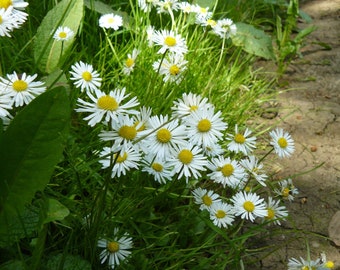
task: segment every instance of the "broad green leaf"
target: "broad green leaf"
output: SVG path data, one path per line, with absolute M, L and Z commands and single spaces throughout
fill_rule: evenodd
M 47 223 L 58 220 L 62 220 L 67 216 L 70 214 L 69 209 L 62 204 L 58 201 L 54 199 L 50 198 L 49 198 L 47 202 L 48 203 L 48 207 L 46 215 L 46 217 L 43 222 L 43 223 Z
M 64 87 L 57 87 L 42 94 L 36 98 L 16 116 L 3 134 L 0 145 L 0 234 L 6 232 L 8 226 L 14 218 L 21 214 L 26 203 L 30 203 L 37 190 L 43 190 L 49 181 L 55 166 L 62 158 L 63 144 L 70 120 L 70 107 L 69 100 Z
M 243 23 L 236 23 L 237 29 L 237 34 L 232 37 L 233 45 L 239 46 L 243 48 L 243 50 L 251 54 L 262 57 L 266 59 L 275 59 L 273 51 L 272 40 L 270 36 L 266 34 L 263 30 L 258 29 L 250 25 Z
M 83 0 L 63 0 L 54 7 L 54 8 L 47 13 L 38 29 L 35 37 L 34 50 L 34 58 L 37 65 L 42 72 L 51 73 L 62 63 L 64 57 L 70 50 L 81 22 L 83 15 L 83 11 L 84 5 Z M 53 39 L 53 34 L 59 26 L 69 27 L 74 33 L 73 37 L 64 42 Z
M 216 2 L 215 0 L 194 0 L 193 3 L 194 4 L 198 4 L 200 7 L 205 8 L 209 7 L 209 11 L 213 11 L 211 9 L 213 8 Z

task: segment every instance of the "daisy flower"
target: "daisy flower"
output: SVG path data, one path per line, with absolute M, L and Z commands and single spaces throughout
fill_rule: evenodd
M 12 27 L 8 28 L 8 30 L 13 30 L 13 28 L 18 28 L 27 20 L 28 14 L 22 11 L 28 6 L 28 3 L 21 0 L 7 0 L 3 1 L 0 1 L 0 7 L 1 13 L 0 11 L 0 16 L 2 19 L 2 24 L 1 22 L 0 25 L 0 29 L 3 22 L 4 23 L 5 23 L 3 26 L 7 24 L 9 19 L 10 20 L 12 24 L 13 22 Z
M 6 36 L 11 37 L 11 35 L 9 33 L 13 31 L 15 28 L 19 28 L 19 24 L 12 12 L 13 8 L 13 7 L 6 8 L 8 9 L 2 8 L 0 10 L 0 36 Z
M 12 74 L 7 74 L 7 79 L 0 77 L 0 90 L 5 91 L 9 91 L 9 92 L 13 99 L 13 103 L 15 107 L 23 106 L 24 104 L 28 104 L 37 96 L 44 92 L 46 89 L 43 82 L 39 81 L 34 81 L 38 74 L 30 75 L 26 75 L 26 73 L 19 75 L 15 72 Z
M 291 156 L 295 149 L 294 142 L 289 133 L 280 128 L 275 129 L 277 130 L 272 131 L 269 133 L 271 137 L 272 141 L 270 143 L 274 148 L 274 150 L 279 157 L 282 158 Z
M 236 35 L 237 29 L 236 25 L 235 25 L 231 19 L 221 19 L 223 20 L 218 20 L 217 23 L 216 27 L 213 28 L 213 32 L 217 35 L 224 39 L 226 39 Z
M 272 221 L 274 224 L 281 225 L 280 220 L 286 220 L 284 219 L 288 216 L 288 212 L 285 206 L 280 206 L 278 201 L 273 200 L 271 197 L 268 197 L 268 202 L 265 202 L 266 208 L 268 212 L 268 215 L 263 218 L 267 221 Z
M 106 14 L 101 16 L 99 19 L 99 25 L 101 28 L 105 28 L 107 29 L 111 28 L 115 30 L 118 30 L 123 24 L 123 19 L 121 16 L 110 13 L 111 14 Z
M 3 118 L 9 116 L 10 114 L 8 110 L 11 110 L 12 108 L 12 98 L 10 92 L 6 91 L 0 91 L 0 117 Z
M 206 7 L 206 8 L 199 6 L 201 5 L 196 4 L 193 8 L 193 12 L 197 13 L 196 14 L 196 20 L 199 20 L 205 18 L 203 19 L 208 19 L 212 17 L 213 13 L 211 12 L 209 12 L 209 7 Z
M 189 116 L 185 118 L 185 123 L 187 127 L 187 135 L 190 140 L 194 144 L 199 145 L 203 145 L 203 147 L 208 146 L 215 143 L 223 138 L 223 133 L 220 131 L 224 131 L 227 127 L 227 124 L 222 121 L 221 114 L 222 116 L 221 110 L 214 114 L 214 110 L 211 108 L 205 108 L 203 109 L 192 112 Z
M 183 13 L 187 13 L 188 14 L 192 12 L 194 12 L 194 6 L 191 4 L 187 2 L 180 2 L 179 4 L 179 8 Z
M 112 147 L 106 147 L 101 151 L 99 155 L 101 159 L 99 161 L 102 165 L 102 169 L 110 168 L 112 162 L 114 162 L 114 165 L 112 169 L 111 177 L 114 178 L 115 176 L 119 177 L 122 175 L 126 175 L 126 172 L 133 168 L 137 169 L 139 165 L 139 162 L 141 158 L 141 154 L 132 146 L 127 147 L 121 151 L 119 149 L 116 144 Z
M 234 188 L 242 188 L 247 180 L 247 176 L 243 168 L 239 165 L 237 161 L 232 160 L 228 157 L 219 156 L 213 159 L 208 163 L 208 167 L 212 172 L 207 175 L 216 183 L 221 183 L 225 187 L 226 185 Z
M 93 94 L 90 92 L 86 92 L 87 96 L 91 99 L 91 103 L 80 98 L 79 97 L 77 101 L 79 108 L 74 109 L 78 112 L 82 112 L 91 113 L 83 119 L 88 122 L 89 126 L 93 126 L 98 123 L 102 121 L 103 117 L 106 122 L 113 121 L 117 121 L 118 115 L 123 114 L 130 114 L 135 115 L 140 113 L 132 108 L 137 107 L 139 104 L 136 97 L 134 97 L 125 103 L 122 102 L 130 95 L 125 93 L 125 88 L 112 90 L 107 94 L 99 90 L 94 90 Z
M 234 214 L 233 206 L 226 203 L 220 202 L 216 202 L 218 203 L 213 204 L 210 209 L 210 218 L 216 226 L 221 227 L 227 228 L 228 226 L 232 225 L 233 222 L 235 217 Z
M 0 8 L 8 9 L 9 8 L 14 8 L 15 11 L 20 11 L 26 8 L 27 7 L 29 3 L 26 2 L 21 0 L 3 0 L 1 1 L 0 2 Z
M 159 74 L 164 75 L 163 81 L 166 82 L 174 82 L 178 85 L 182 80 L 183 76 L 183 72 L 187 69 L 186 65 L 189 61 L 184 60 L 183 55 L 172 53 L 165 58 L 166 59 L 159 60 L 153 63 L 153 68 L 157 73 L 159 70 Z
M 185 127 L 184 125 L 180 125 L 177 119 L 173 120 L 169 120 L 168 116 L 159 115 L 151 117 L 148 124 L 150 126 L 150 130 L 145 130 L 145 132 L 152 130 L 154 131 L 146 137 L 141 146 L 145 150 L 143 151 L 155 154 L 158 158 L 168 158 L 174 151 L 174 147 L 177 145 L 184 145 L 187 143 L 186 138 Z
M 319 270 L 323 270 L 334 269 L 335 265 L 333 261 L 327 260 L 326 254 L 323 252 L 321 252 L 320 255 L 320 259 L 321 269 Z
M 145 157 L 143 162 L 144 166 L 141 171 L 144 171 L 153 176 L 155 180 L 161 184 L 165 184 L 167 181 L 171 181 L 174 174 L 173 170 L 171 168 L 166 160 L 159 158 L 153 155 L 148 155 Z
M 288 266 L 288 270 L 309 270 L 318 269 L 318 268 L 320 265 L 320 259 L 315 260 L 317 261 L 309 260 L 304 260 L 301 256 L 300 258 L 300 262 L 299 260 L 294 258 L 290 258 L 287 265 Z
M 123 73 L 126 75 L 130 75 L 133 70 L 134 70 L 136 59 L 138 55 L 140 52 L 137 48 L 133 49 L 132 53 L 127 55 L 129 56 L 127 58 L 125 61 L 123 69 Z
M 89 91 L 93 91 L 99 89 L 101 85 L 101 79 L 99 73 L 95 70 L 94 69 L 92 65 L 80 61 L 71 66 L 71 70 L 70 73 L 72 76 L 70 79 L 74 81 L 74 85 L 79 88 L 80 88 L 83 93 L 84 90 Z
M 134 125 L 137 127 L 138 125 L 137 132 L 143 131 L 150 128 L 148 123 L 152 113 L 152 109 L 149 107 L 142 106 L 139 111 L 139 114 L 134 115 L 133 117 L 134 121 Z
M 189 177 L 193 177 L 194 179 L 198 179 L 201 175 L 200 171 L 206 171 L 207 161 L 206 157 L 201 154 L 202 149 L 197 146 L 192 146 L 192 144 L 188 144 L 185 146 L 181 146 L 177 147 L 173 157 L 170 158 L 169 162 L 170 166 L 173 166 L 173 170 L 178 174 L 178 179 L 185 177 L 187 182 Z
M 216 143 L 214 143 L 209 145 L 203 146 L 202 145 L 203 154 L 209 157 L 215 157 L 223 154 L 224 152 L 224 151 L 220 145 L 221 144 Z
M 255 179 L 258 182 L 263 186 L 267 186 L 265 182 L 268 177 L 264 172 L 263 174 L 263 166 L 262 162 L 260 165 L 258 159 L 254 156 L 248 156 L 248 158 L 241 160 L 240 163 Z
M 268 216 L 268 211 L 264 202 L 263 203 L 264 199 L 259 197 L 257 194 L 249 192 L 248 193 L 244 192 L 238 192 L 233 196 L 231 200 L 233 203 L 235 211 L 235 215 L 237 216 L 241 216 L 242 219 L 246 219 L 251 221 L 252 222 L 254 221 L 256 217 L 258 217 L 262 218 Z
M 228 144 L 228 150 L 238 153 L 241 152 L 245 155 L 248 155 L 257 147 L 255 146 L 256 142 L 256 138 L 255 136 L 251 137 L 248 137 L 251 135 L 251 131 L 249 131 L 247 127 L 244 133 L 239 132 L 238 127 L 239 126 L 235 125 L 235 134 L 227 134 L 227 140 L 228 140 L 232 141 Z
M 172 111 L 174 116 L 181 117 L 186 116 L 198 110 L 204 109 L 208 107 L 212 109 L 215 107 L 213 105 L 209 103 L 207 98 L 204 98 L 199 95 L 190 92 L 188 93 L 183 93 L 182 98 L 181 98 L 176 101 L 174 101 L 174 106 L 172 107 Z
M 166 30 L 160 30 L 162 31 L 155 30 L 155 31 L 152 36 L 152 41 L 157 45 L 161 46 L 161 47 L 158 51 L 159 54 L 163 54 L 167 51 L 179 54 L 184 54 L 188 51 L 185 39 L 180 36 L 182 35 L 177 34 L 171 30 L 170 31 Z
M 155 31 L 154 27 L 150 25 L 146 28 L 146 35 L 148 43 L 148 46 L 151 47 L 153 46 L 153 38 Z
M 286 200 L 292 201 L 294 200 L 294 196 L 298 194 L 299 192 L 297 188 L 293 185 L 292 179 L 289 178 L 289 179 L 284 180 L 279 182 L 279 189 L 276 189 L 273 191 L 284 199 L 288 199 Z
M 134 140 L 138 139 L 139 135 L 137 130 L 142 126 L 142 123 L 135 125 L 135 121 L 127 115 L 118 115 L 116 121 L 112 121 L 111 124 L 112 130 L 108 131 L 102 131 L 99 135 L 100 139 L 104 141 L 109 141 L 113 140 L 115 145 L 119 145 L 119 149 L 124 149 L 132 144 Z
M 55 32 L 53 36 L 53 38 L 57 40 L 58 41 L 66 41 L 70 39 L 74 36 L 74 32 L 68 27 L 59 26 Z
M 214 20 L 210 18 L 203 17 L 197 16 L 196 19 L 196 24 L 200 25 L 204 27 L 211 27 L 209 28 L 213 29 L 217 26 L 217 22 Z
M 197 188 L 193 190 L 192 193 L 194 196 L 194 200 L 196 204 L 200 205 L 200 210 L 204 210 L 205 209 L 209 211 L 213 204 L 220 202 L 221 200 L 218 194 L 214 193 L 212 190 L 208 190 L 200 188 Z
M 161 0 L 156 3 L 157 9 L 157 13 L 169 13 L 175 11 L 176 11 L 180 8 L 178 0 Z
M 101 265 L 107 261 L 110 268 L 113 269 L 117 266 L 128 257 L 131 253 L 130 249 L 131 249 L 133 245 L 132 239 L 126 232 L 123 236 L 119 237 L 117 235 L 115 236 L 111 239 L 110 240 L 106 239 L 99 239 L 97 245 L 97 246 L 101 248 L 105 248 L 101 252 L 99 256 L 101 261 Z M 114 231 L 115 235 L 119 232 L 116 228 Z
M 141 10 L 145 12 L 150 12 L 153 6 L 156 6 L 159 1 L 160 0 L 138 0 L 138 5 Z

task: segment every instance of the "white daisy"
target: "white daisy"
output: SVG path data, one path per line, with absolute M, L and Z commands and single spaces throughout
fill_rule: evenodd
M 118 230 L 116 229 L 115 228 L 114 232 L 116 235 L 111 239 L 110 240 L 106 239 L 99 239 L 97 245 L 98 247 L 103 248 L 105 249 L 101 251 L 100 255 L 101 264 L 105 263 L 107 261 L 110 268 L 113 269 L 117 266 L 123 261 L 131 254 L 130 250 L 133 246 L 132 238 L 126 233 L 122 236 L 120 237 L 117 235 Z
M 226 203 L 220 202 L 213 204 L 210 209 L 210 218 L 216 226 L 226 228 L 232 224 L 234 220 L 235 219 L 233 206 Z
M 254 221 L 256 217 L 258 217 L 262 218 L 268 216 L 268 211 L 264 202 L 264 199 L 259 197 L 257 194 L 249 192 L 248 193 L 244 192 L 238 192 L 233 196 L 231 200 L 233 203 L 235 211 L 235 215 L 237 216 L 241 216 L 242 219 L 246 219 L 251 221 L 252 222 Z
M 123 24 L 123 19 L 121 16 L 110 13 L 111 14 L 106 14 L 101 16 L 99 19 L 99 25 L 101 28 L 105 28 L 107 29 L 111 28 L 115 30 L 118 30 Z
M 125 61 L 123 69 L 123 73 L 126 75 L 130 75 L 133 70 L 134 70 L 136 59 L 138 55 L 140 52 L 141 51 L 135 48 L 134 48 L 131 54 L 129 52 L 127 59 Z
M 299 194 L 299 192 L 297 188 L 293 185 L 292 179 L 288 178 L 288 179 L 281 181 L 277 184 L 279 184 L 279 188 L 274 190 L 274 192 L 284 199 L 286 199 L 290 201 L 293 201 L 295 195 Z
M 227 146 L 230 151 L 233 151 L 237 153 L 241 152 L 245 155 L 249 155 L 256 147 L 256 138 L 255 136 L 251 137 L 248 137 L 251 135 L 251 131 L 246 128 L 246 130 L 242 133 L 238 131 L 238 127 L 239 126 L 235 125 L 235 134 L 229 134 L 228 132 L 227 140 L 228 140 L 232 141 Z
M 174 172 L 167 161 L 163 159 L 159 158 L 158 158 L 154 155 L 147 155 L 144 159 L 143 163 L 144 165 L 142 169 L 142 171 L 144 171 L 153 176 L 155 180 L 161 184 L 165 184 L 167 181 L 171 181 L 174 174 Z
M 178 84 L 182 81 L 183 77 L 183 72 L 187 69 L 186 64 L 189 62 L 185 60 L 184 59 L 183 55 L 172 53 L 170 53 L 165 59 L 159 60 L 153 63 L 153 69 L 157 72 L 159 72 L 159 74 L 164 75 L 163 81 L 166 82 L 174 82 Z
M 213 105 L 209 103 L 207 98 L 204 98 L 199 95 L 190 92 L 188 93 L 183 93 L 182 98 L 180 98 L 176 101 L 174 101 L 174 106 L 172 107 L 172 111 L 174 116 L 181 117 L 186 116 L 198 110 L 203 110 L 209 107 L 209 108 L 214 109 Z
M 15 28 L 19 28 L 19 25 L 16 18 L 13 14 L 12 9 L 13 11 L 13 7 L 11 5 L 9 8 L 5 9 L 6 8 L 1 8 L 0 11 L 0 36 L 6 36 L 11 37 L 10 32 L 12 32 Z
M 149 119 L 149 123 L 150 129 L 145 131 L 151 133 L 143 140 L 143 144 L 142 146 L 145 152 L 156 154 L 155 155 L 160 158 L 168 158 L 174 151 L 174 147 L 177 145 L 184 145 L 187 143 L 186 138 L 185 127 L 184 125 L 180 125 L 178 119 L 170 120 L 166 114 L 166 116 L 158 115 L 160 116 L 154 116 Z
M 170 13 L 179 9 L 179 4 L 178 0 L 161 0 L 156 3 L 157 11 L 157 13 Z
M 149 107 L 142 106 L 139 110 L 139 114 L 137 114 L 133 116 L 134 121 L 134 125 L 137 127 L 138 125 L 137 132 L 140 132 L 150 128 L 149 124 L 149 120 L 151 116 L 152 112 L 152 109 Z
M 176 146 L 174 156 L 169 159 L 170 166 L 173 166 L 173 170 L 178 174 L 178 179 L 185 177 L 187 182 L 189 177 L 196 179 L 201 176 L 200 171 L 206 171 L 207 161 L 206 157 L 201 154 L 202 149 L 197 146 L 193 146 L 192 144 L 188 144 L 185 146 Z
M 53 38 L 57 40 L 58 41 L 66 41 L 70 39 L 74 36 L 74 32 L 68 27 L 59 26 L 55 32 L 53 36 Z
M 154 43 L 153 42 L 153 35 L 154 37 L 155 30 L 153 26 L 149 25 L 148 27 L 147 25 L 146 31 L 146 35 L 148 43 L 148 46 L 151 47 L 152 47 Z
M 288 215 L 288 212 L 285 206 L 280 206 L 279 203 L 281 202 L 273 200 L 271 197 L 268 197 L 268 202 L 265 202 L 267 211 L 268 211 L 268 215 L 263 218 L 267 221 L 272 221 L 273 223 L 274 224 L 281 225 L 280 221 L 283 220 L 285 220 Z
M 138 5 L 142 11 L 146 12 L 150 12 L 153 6 L 156 6 L 159 1 L 160 0 L 138 0 Z
M 0 8 L 1 10 L 5 10 L 4 14 L 6 14 L 4 19 L 3 15 L 0 15 L 3 17 L 2 20 L 9 20 L 8 15 L 10 15 L 13 25 L 12 29 L 15 28 L 19 28 L 27 19 L 28 15 L 27 13 L 23 11 L 28 5 L 28 3 L 21 0 L 6 0 L 4 1 L 0 1 Z
M 287 265 L 288 266 L 288 270 L 311 270 L 318 269 L 318 268 L 320 265 L 320 259 L 315 260 L 317 261 L 309 260 L 304 260 L 301 256 L 300 258 L 300 262 L 299 260 L 294 258 L 290 258 Z
M 171 30 L 170 31 L 166 30 L 164 30 L 158 31 L 156 29 L 152 36 L 152 41 L 157 45 L 161 46 L 161 47 L 158 51 L 159 54 L 163 54 L 167 51 L 179 54 L 184 54 L 188 51 L 185 39 L 180 36 L 182 35 L 177 34 Z
M 196 14 L 196 20 L 200 20 L 200 18 L 208 19 L 212 17 L 213 13 L 211 12 L 209 12 L 209 7 L 206 7 L 206 8 L 199 6 L 201 5 L 195 4 L 193 8 L 193 12 L 197 13 Z
M 204 146 L 202 146 L 203 154 L 209 157 L 215 157 L 224 153 L 224 151 L 221 146 L 220 144 L 216 143 L 212 143 L 212 144 Z
M 121 151 L 119 149 L 116 145 L 112 147 L 104 147 L 102 151 L 101 151 L 99 155 L 102 159 L 98 160 L 102 165 L 102 170 L 110 167 L 112 161 L 114 165 L 113 165 L 111 176 L 113 178 L 117 176 L 118 178 L 122 175 L 126 175 L 127 171 L 133 168 L 137 169 L 139 165 L 139 161 L 141 160 L 141 155 L 138 150 L 137 150 L 132 146 L 127 147 Z
M 135 125 L 135 121 L 127 115 L 118 115 L 116 120 L 111 122 L 111 127 L 110 131 L 104 131 L 103 129 L 99 135 L 100 139 L 104 141 L 109 141 L 113 140 L 115 145 L 119 145 L 119 150 L 127 148 L 136 140 L 138 139 L 139 135 L 137 130 L 142 126 L 142 123 Z
M 200 25 L 204 27 L 211 27 L 209 28 L 214 29 L 217 25 L 217 21 L 213 20 L 214 19 L 204 17 L 196 16 L 196 24 Z
M 6 91 L 0 91 L 0 117 L 3 118 L 9 116 L 10 114 L 8 110 L 11 110 L 12 108 L 12 97 L 10 92 Z
M 229 38 L 236 35 L 237 29 L 236 25 L 235 25 L 231 19 L 221 19 L 223 20 L 218 20 L 217 23 L 216 27 L 213 28 L 213 32 L 222 38 L 225 39 Z
M 122 102 L 130 95 L 125 93 L 125 88 L 120 89 L 116 89 L 108 94 L 99 90 L 94 90 L 93 94 L 90 92 L 86 92 L 87 96 L 91 99 L 92 103 L 83 100 L 79 98 L 77 100 L 79 108 L 75 109 L 78 112 L 85 112 L 91 114 L 83 119 L 90 122 L 87 123 L 91 126 L 94 126 L 95 124 L 100 123 L 103 119 L 107 122 L 117 120 L 118 115 L 123 114 L 130 114 L 135 115 L 140 113 L 132 108 L 137 107 L 139 104 L 136 97 L 134 97 L 125 103 Z
M 80 61 L 71 66 L 72 71 L 71 69 L 70 73 L 72 76 L 70 79 L 74 81 L 74 85 L 79 88 L 80 88 L 83 93 L 84 90 L 88 91 L 92 91 L 96 90 L 100 88 L 102 79 L 97 71 L 95 70 L 94 69 L 92 65 Z
M 269 143 L 273 146 L 276 153 L 280 158 L 289 157 L 291 156 L 295 149 L 294 142 L 289 133 L 280 128 L 275 129 L 277 130 L 272 131 L 269 133 L 271 137 L 272 141 Z
M 192 191 L 192 192 L 194 196 L 194 200 L 196 204 L 200 205 L 200 209 L 203 210 L 205 209 L 209 211 L 213 204 L 220 202 L 221 200 L 218 194 L 214 193 L 212 190 L 208 190 L 200 188 L 196 188 L 196 189 Z
M 227 124 L 223 122 L 221 116 L 222 114 L 220 110 L 215 114 L 213 109 L 208 107 L 203 109 L 192 112 L 189 116 L 185 118 L 185 123 L 187 127 L 187 135 L 190 140 L 193 144 L 205 147 L 217 142 L 223 139 L 223 133 L 220 131 L 224 131 L 227 127 Z
M 258 182 L 263 186 L 267 186 L 265 182 L 268 177 L 264 172 L 263 174 L 263 165 L 261 162 L 260 165 L 258 159 L 254 156 L 248 156 L 248 158 L 241 160 L 240 163 L 255 179 Z
M 25 9 L 29 4 L 29 3 L 22 0 L 4 0 L 0 1 L 0 8 L 8 9 L 9 8 L 13 7 L 16 11 L 20 11 Z
M 15 72 L 12 74 L 7 74 L 7 79 L 0 77 L 0 90 L 5 91 L 5 92 L 9 91 L 11 96 L 13 97 L 13 103 L 15 107 L 23 106 L 24 104 L 28 104 L 36 97 L 45 91 L 46 89 L 43 82 L 39 81 L 34 81 L 38 74 L 30 75 L 26 75 L 26 73 L 19 75 Z
M 228 186 L 235 189 L 239 189 L 243 187 L 247 179 L 247 176 L 244 170 L 236 160 L 232 160 L 228 157 L 219 156 L 213 159 L 208 163 L 208 167 L 212 172 L 207 175 L 216 183 L 222 183 L 223 187 Z
M 191 4 L 187 2 L 180 2 L 179 4 L 179 8 L 183 13 L 187 13 L 188 14 L 192 12 L 194 12 L 194 6 Z

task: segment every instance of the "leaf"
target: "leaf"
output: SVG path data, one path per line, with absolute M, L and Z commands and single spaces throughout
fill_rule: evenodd
M 250 25 L 243 23 L 236 23 L 237 29 L 237 33 L 232 38 L 233 43 L 235 46 L 239 46 L 243 48 L 243 50 L 251 54 L 262 57 L 266 59 L 275 59 L 273 51 L 272 41 L 270 36 L 266 34 L 263 30 L 258 29 Z
M 47 202 L 48 202 L 48 207 L 46 215 L 46 217 L 43 222 L 44 224 L 47 223 L 58 220 L 60 221 L 64 219 L 64 218 L 70 214 L 69 209 L 62 204 L 58 201 L 54 199 L 50 198 L 49 198 Z
M 193 3 L 194 4 L 196 4 L 203 8 L 209 7 L 209 11 L 213 11 L 211 9 L 213 8 L 215 4 L 215 0 L 194 0 Z
M 0 270 L 24 270 L 26 269 L 25 265 L 22 261 L 16 260 L 12 260 L 0 266 Z
M 8 224 L 17 216 L 21 213 L 25 205 L 30 202 L 38 190 L 43 190 L 49 181 L 55 166 L 62 158 L 62 152 L 64 147 L 63 143 L 70 120 L 70 107 L 69 100 L 64 87 L 57 87 L 42 94 L 36 98 L 16 116 L 3 134 L 0 145 L 0 233 L 6 233 Z
M 83 259 L 79 256 L 75 256 L 67 254 L 66 255 L 62 254 L 57 254 L 57 255 L 50 257 L 47 263 L 47 265 L 46 269 L 53 270 L 60 270 L 58 269 L 67 270 L 91 270 L 91 266 L 89 262 Z
M 68 40 L 63 42 L 53 39 L 53 34 L 59 26 L 69 27 L 75 34 L 77 33 L 83 16 L 83 11 L 84 5 L 83 0 L 63 0 L 47 13 L 38 29 L 35 37 L 34 50 L 34 58 L 38 67 L 42 72 L 51 73 L 62 63 L 63 58 L 69 51 L 75 39 L 75 35 Z

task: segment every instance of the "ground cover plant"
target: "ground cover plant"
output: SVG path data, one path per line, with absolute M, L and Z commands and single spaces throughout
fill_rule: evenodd
M 271 83 L 262 79 L 251 67 L 256 57 L 275 59 L 271 37 L 257 26 L 255 13 L 265 7 L 272 8 L 276 1 L 264 1 L 256 7 L 209 1 L 179 2 L 174 0 L 162 1 L 65 1 L 44 1 L 37 3 L 0 0 L 1 67 L 0 74 L 0 112 L 1 122 L 0 151 L 0 241 L 2 269 L 104 269 L 111 268 L 132 269 L 242 269 L 258 260 L 252 239 L 265 236 L 289 216 L 285 206 L 298 192 L 291 179 L 276 179 L 265 168 L 266 160 L 290 157 L 294 150 L 294 141 L 287 132 L 279 128 L 268 130 L 246 128 L 245 122 L 270 96 Z M 310 260 L 300 262 L 293 258 L 288 265 L 292 269 L 310 264 Z M 312 266 L 330 268 L 326 260 L 316 260 Z M 251 13 L 255 20 L 246 19 Z M 263 148 L 259 155 L 255 148 Z M 261 143 L 255 143 L 260 136 Z

